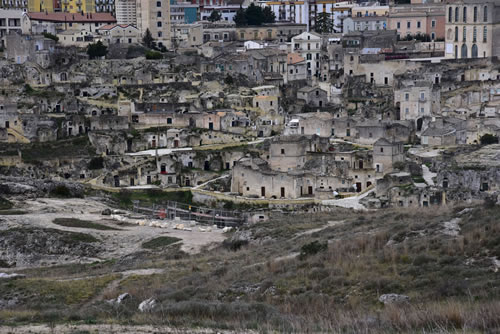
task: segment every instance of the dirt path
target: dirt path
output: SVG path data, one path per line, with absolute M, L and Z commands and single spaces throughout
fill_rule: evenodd
M 8 326 L 0 326 L 0 333 L 19 334 L 72 334 L 76 333 L 109 334 L 150 334 L 154 333 L 171 334 L 186 334 L 190 333 L 197 334 L 214 334 L 212 333 L 226 334 L 241 333 L 241 331 L 235 331 L 214 329 L 194 328 L 174 328 L 166 326 L 138 326 L 108 325 L 57 325 L 53 326 L 45 325 L 28 325 L 12 327 Z M 245 333 L 256 334 L 256 331 L 249 330 L 245 330 Z

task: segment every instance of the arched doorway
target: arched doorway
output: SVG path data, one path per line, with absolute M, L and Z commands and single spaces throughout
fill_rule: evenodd
M 461 58 L 467 58 L 468 51 L 467 46 L 466 44 L 463 44 L 461 48 Z
M 476 44 L 473 44 L 471 51 L 471 57 L 473 58 L 477 58 L 478 56 L 478 48 Z

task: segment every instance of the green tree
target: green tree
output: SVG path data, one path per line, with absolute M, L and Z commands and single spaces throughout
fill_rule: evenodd
M 46 38 L 54 40 L 56 42 L 58 42 L 59 38 L 58 36 L 57 38 L 57 36 L 47 32 L 45 32 L 44 31 L 43 36 Z
M 263 21 L 262 8 L 259 6 L 257 6 L 253 3 L 252 2 L 246 10 L 245 9 L 245 14 L 248 24 L 248 25 L 255 26 L 259 26 L 261 25 Z
M 483 145 L 495 144 L 499 143 L 499 139 L 497 136 L 490 134 L 484 134 L 480 139 L 480 143 Z
M 262 11 L 262 15 L 263 19 L 262 22 L 265 23 L 274 23 L 276 18 L 274 13 L 269 6 L 266 6 Z
M 100 41 L 96 42 L 98 43 L 89 44 L 87 48 L 87 53 L 90 59 L 94 59 L 99 58 L 106 56 L 106 55 L 108 51 L 106 46 Z
M 316 18 L 315 31 L 319 33 L 329 33 L 333 32 L 334 27 L 333 22 L 330 17 L 330 13 L 323 12 L 318 14 Z
M 221 14 L 218 11 L 214 10 L 213 10 L 210 15 L 208 19 L 211 23 L 212 22 L 220 21 L 222 18 Z
M 237 27 L 238 26 L 245 26 L 248 24 L 245 11 L 240 5 L 240 7 L 236 13 L 235 18 L 234 16 L 234 21 Z
M 230 85 L 231 85 L 235 82 L 234 81 L 231 75 L 228 74 L 224 80 L 225 84 Z
M 144 45 L 149 48 L 151 48 L 153 45 L 154 40 L 151 33 L 149 29 L 146 29 L 146 31 L 144 35 L 142 40 Z

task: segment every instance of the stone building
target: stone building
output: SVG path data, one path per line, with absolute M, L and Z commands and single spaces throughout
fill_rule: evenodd
M 500 2 L 493 0 L 460 0 L 458 1 L 449 1 L 446 6 L 446 58 L 452 58 L 457 59 L 461 58 L 496 57 L 500 56 Z
M 395 106 L 399 113 L 397 118 L 400 120 L 409 120 L 414 121 L 417 131 L 421 131 L 424 118 L 429 118 L 434 115 L 438 115 L 441 111 L 440 102 L 440 89 L 434 86 L 434 82 L 411 80 L 397 80 L 394 91 L 394 100 Z
M 334 117 L 331 113 L 325 112 L 314 112 L 310 113 L 294 114 L 290 121 L 288 123 L 283 134 L 288 135 L 303 135 L 310 136 L 315 135 L 322 137 L 329 138 L 335 134 L 334 125 Z
M 304 104 L 314 107 L 324 107 L 328 102 L 328 92 L 322 89 L 318 86 L 311 87 L 306 85 L 305 87 L 301 88 L 297 91 L 297 99 L 302 100 Z
M 384 138 L 379 138 L 373 145 L 373 167 L 377 173 L 389 173 L 393 171 L 393 166 L 395 162 L 404 162 L 404 147 L 402 142 L 392 142 Z

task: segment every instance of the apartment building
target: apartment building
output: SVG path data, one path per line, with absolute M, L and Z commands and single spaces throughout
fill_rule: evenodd
M 391 7 L 388 16 L 388 29 L 395 30 L 398 32 L 398 36 L 403 37 L 410 35 L 414 36 L 419 34 L 424 35 L 429 35 L 431 40 L 444 39 L 445 35 L 445 6 L 439 3 L 433 4 L 429 4 L 418 4 L 400 5 Z
M 459 59 L 467 58 L 490 57 L 500 56 L 500 2 L 497 0 L 458 0 L 456 1 L 449 1 L 446 6 L 446 48 L 445 57 Z
M 346 1 L 340 2 L 335 0 L 309 1 L 295 1 L 280 0 L 276 1 L 265 1 L 261 2 L 261 6 L 269 6 L 275 14 L 277 21 L 285 21 L 295 23 L 306 24 L 308 29 L 309 30 L 313 30 L 315 26 L 317 13 L 329 13 L 334 27 L 334 32 L 342 32 L 343 26 L 343 19 L 349 16 L 353 7 L 352 1 Z
M 316 33 L 308 32 L 304 32 L 296 36 L 291 39 L 292 52 L 300 54 L 300 56 L 306 59 L 306 63 L 307 73 L 308 78 L 314 76 L 318 77 L 320 73 L 321 65 L 321 61 L 320 57 L 321 51 L 321 35 Z
M 21 18 L 24 11 L 23 10 L 9 9 L 0 9 L 0 38 L 12 32 L 21 32 Z
M 137 25 L 137 14 L 136 0 L 116 0 L 115 6 L 117 23 L 120 25 Z

